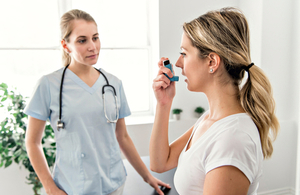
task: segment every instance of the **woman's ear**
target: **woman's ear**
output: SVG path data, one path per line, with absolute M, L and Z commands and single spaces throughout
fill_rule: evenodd
M 61 44 L 63 48 L 66 53 L 70 53 L 70 51 L 68 47 L 67 48 L 67 44 L 65 40 L 63 40 L 62 39 Z
M 213 52 L 212 52 L 208 55 L 209 63 L 209 73 L 215 73 L 218 69 L 220 65 L 221 60 L 219 55 Z

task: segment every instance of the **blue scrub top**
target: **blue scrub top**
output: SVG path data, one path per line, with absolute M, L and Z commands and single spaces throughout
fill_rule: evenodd
M 57 130 L 56 125 L 59 115 L 59 93 L 62 74 L 64 67 L 52 73 L 44 76 L 38 82 L 35 88 L 32 96 L 24 111 L 28 115 L 41 120 L 45 120 L 49 119 L 52 127 L 55 133 L 56 141 L 56 160 L 53 172 L 53 178 L 58 187 L 62 189 L 69 195 L 91 195 L 108 194 L 114 191 L 124 183 L 126 178 L 126 171 L 121 158 L 121 154 L 118 142 L 115 135 L 116 123 L 107 123 L 104 113 L 102 94 L 102 88 L 106 83 L 102 74 L 91 88 L 85 83 L 75 74 L 71 70 L 67 69 L 65 73 L 62 96 L 62 120 L 65 124 L 65 129 Z M 118 99 L 118 109 L 116 106 L 114 97 L 111 89 L 106 87 L 105 90 L 106 97 L 105 101 L 107 116 L 113 121 L 116 117 L 116 108 L 119 112 L 119 118 L 123 118 L 131 114 L 123 88 L 122 83 L 118 78 L 107 72 L 101 69 L 107 78 L 110 84 L 115 88 Z

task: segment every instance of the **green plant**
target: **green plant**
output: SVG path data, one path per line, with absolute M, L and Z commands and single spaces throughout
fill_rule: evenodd
M 172 111 L 173 114 L 180 114 L 182 111 L 182 109 L 176 108 L 175 107 Z
M 25 142 L 25 134 L 27 125 L 28 117 L 23 111 L 25 107 L 25 98 L 20 94 L 16 92 L 16 89 L 10 91 L 8 87 L 5 83 L 0 83 L 0 112 L 4 112 L 4 118 L 1 113 L 0 136 L 0 167 L 8 168 L 13 162 L 25 167 L 29 172 L 29 176 L 25 178 L 27 179 L 27 183 L 33 185 L 33 190 L 35 195 L 38 195 L 42 186 L 31 164 L 26 151 Z M 56 147 L 54 140 L 54 133 L 51 127 L 48 122 L 47 122 L 43 136 L 42 141 L 43 150 L 48 164 L 49 168 L 53 167 L 55 160 Z
M 201 114 L 206 110 L 202 107 L 196 107 L 196 109 L 194 111 L 197 113 Z

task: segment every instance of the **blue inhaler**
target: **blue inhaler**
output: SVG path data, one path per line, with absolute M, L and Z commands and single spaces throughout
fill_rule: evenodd
M 165 60 L 164 62 L 163 60 L 163 65 L 169 69 L 170 69 L 173 75 L 174 75 L 172 68 L 172 66 L 169 61 L 170 60 Z M 171 78 L 166 74 L 164 72 L 165 76 L 167 76 L 170 80 L 171 81 L 178 81 L 179 79 L 179 77 L 178 76 L 174 76 Z

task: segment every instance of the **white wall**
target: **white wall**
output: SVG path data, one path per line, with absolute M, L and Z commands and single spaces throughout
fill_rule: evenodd
M 294 32 L 296 20 L 294 17 L 300 10 L 300 6 L 295 6 L 298 0 L 256 0 L 252 1 L 242 0 L 216 0 L 212 1 L 196 0 L 164 0 L 159 1 L 160 9 L 159 16 L 160 56 L 168 57 L 172 63 L 175 63 L 179 55 L 182 30 L 182 24 L 195 18 L 209 10 L 216 9 L 227 6 L 236 6 L 240 7 L 248 18 L 251 32 L 251 38 L 254 43 L 251 43 L 252 57 L 253 61 L 259 65 L 266 73 L 269 77 L 274 89 L 274 95 L 277 105 L 277 114 L 280 120 L 281 128 L 278 138 L 274 144 L 274 153 L 272 159 L 264 161 L 264 174 L 261 181 L 259 190 L 260 194 L 276 194 L 269 191 L 278 192 L 283 189 L 294 189 L 296 181 L 296 156 L 298 123 L 299 113 L 299 84 L 298 73 L 300 73 L 297 56 L 294 56 L 296 51 L 300 53 L 299 44 L 294 43 L 294 39 L 298 35 Z M 179 107 L 184 110 L 182 116 L 183 120 L 179 121 L 174 121 L 170 123 L 170 141 L 174 140 L 193 124 L 196 120 L 193 116 L 193 112 L 194 108 L 200 105 L 208 109 L 207 98 L 202 94 L 198 94 L 190 92 L 186 89 L 186 85 L 180 75 L 180 70 L 175 67 L 175 71 L 181 78 L 176 87 L 177 92 L 174 100 L 173 107 Z M 0 194 L 32 194 L 31 190 L 31 186 L 25 184 L 25 177 L 27 174 L 25 170 L 20 171 L 15 165 L 6 169 L 0 169 Z M 152 124 L 146 124 L 142 125 L 134 125 L 128 126 L 128 131 L 134 142 L 140 155 L 148 155 L 150 134 L 151 134 Z M 297 32 L 300 32 L 299 27 Z

